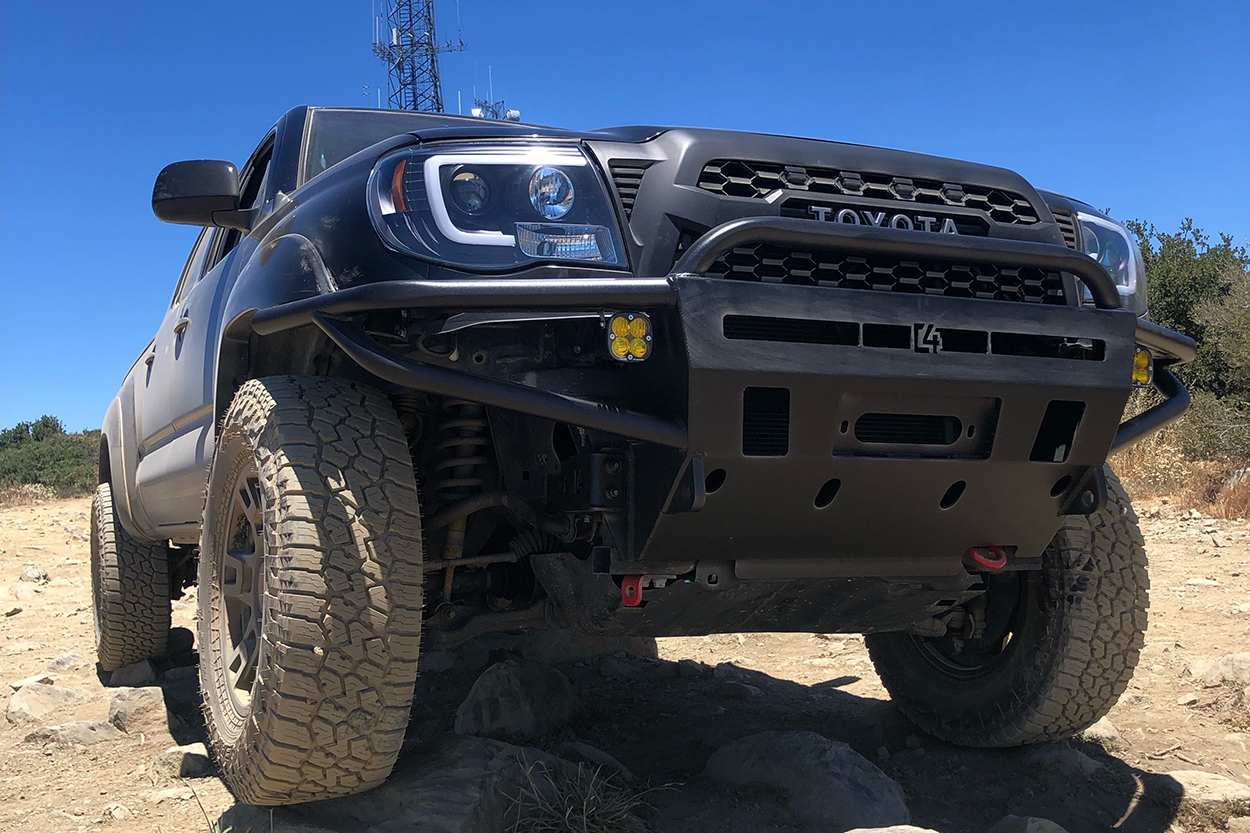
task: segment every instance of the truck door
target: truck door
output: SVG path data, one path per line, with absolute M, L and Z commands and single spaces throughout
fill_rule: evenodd
M 197 349 L 195 343 L 204 339 L 204 327 L 192 328 L 200 306 L 195 298 L 217 230 L 205 229 L 197 240 L 180 279 L 173 299 L 154 340 L 143 360 L 146 366 L 136 381 L 139 464 L 135 476 L 143 511 L 154 525 L 163 526 L 185 522 L 183 504 L 188 501 L 187 486 L 177 475 L 186 465 L 182 460 L 187 450 L 181 442 L 189 427 L 184 389 L 188 375 L 203 379 L 203 369 L 192 365 L 192 354 L 202 354 L 202 345 Z

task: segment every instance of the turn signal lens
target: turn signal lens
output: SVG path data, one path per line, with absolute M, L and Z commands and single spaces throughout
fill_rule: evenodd
M 646 314 L 638 312 L 613 314 L 608 327 L 609 350 L 612 356 L 621 361 L 640 361 L 649 357 L 652 347 L 651 321 Z
M 1135 352 L 1133 365 L 1132 378 L 1134 385 L 1141 387 L 1148 387 L 1153 382 L 1153 362 L 1151 353 L 1146 349 L 1138 347 Z

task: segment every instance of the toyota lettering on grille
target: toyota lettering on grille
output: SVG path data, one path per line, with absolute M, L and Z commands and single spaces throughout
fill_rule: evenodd
M 808 207 L 809 213 L 818 220 L 848 224 L 866 225 L 906 230 L 916 230 L 937 233 L 960 234 L 953 219 L 922 215 L 912 215 L 897 213 L 889 215 L 884 211 L 875 212 L 864 209 L 856 210 L 848 208 L 839 209 L 829 206 L 812 205 Z

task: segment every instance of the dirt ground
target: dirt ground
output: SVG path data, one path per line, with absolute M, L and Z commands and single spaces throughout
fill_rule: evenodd
M 1102 765 L 1087 777 L 1026 763 L 1027 750 L 962 750 L 920 735 L 891 707 L 858 635 L 759 634 L 659 640 L 660 662 L 624 662 L 611 674 L 596 659 L 562 665 L 588 710 L 573 729 L 576 737 L 610 753 L 644 779 L 671 787 L 651 794 L 659 831 L 795 830 L 794 822 L 774 796 L 717 789 L 698 776 L 714 747 L 763 729 L 809 729 L 849 743 L 903 786 L 916 824 L 949 833 L 983 831 L 1006 813 L 1049 817 L 1069 830 L 1194 831 L 1223 829 L 1223 822 L 1180 811 L 1152 791 L 1149 773 L 1200 768 L 1250 785 L 1250 721 L 1241 692 L 1227 685 L 1204 687 L 1186 673 L 1191 660 L 1250 650 L 1250 528 L 1245 520 L 1213 520 L 1156 500 L 1138 505 L 1150 557 L 1152 585 L 1150 623 L 1143 659 L 1127 693 L 1109 715 L 1121 736 L 1119 741 L 1071 743 Z M 0 730 L 0 829 L 8 833 L 103 829 L 168 832 L 209 830 L 229 816 L 233 798 L 217 777 L 162 782 L 148 774 L 151 759 L 170 745 L 204 740 L 192 653 L 161 667 L 166 703 L 178 718 L 175 734 L 132 734 L 87 746 L 25 741 L 35 726 L 5 723 Z M 89 499 L 0 509 L 0 688 L 7 701 L 12 681 L 47 671 L 59 685 L 85 690 L 86 700 L 54 712 L 44 722 L 105 721 L 111 695 L 94 666 L 87 534 Z M 452 712 L 473 678 L 423 676 L 412 734 L 428 737 L 451 728 Z M 677 659 L 738 666 L 741 674 L 678 676 Z M 194 595 L 175 603 L 174 626 L 193 628 Z M 48 571 L 47 584 L 18 581 L 28 564 Z M 291 829 L 289 815 L 275 815 L 275 829 Z

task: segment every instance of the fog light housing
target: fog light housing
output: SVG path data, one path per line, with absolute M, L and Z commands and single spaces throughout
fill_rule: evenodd
M 652 325 L 650 319 L 645 313 L 637 312 L 612 314 L 607 330 L 607 335 L 609 352 L 615 360 L 626 362 L 641 361 L 649 357 L 652 351 Z
M 1153 359 L 1149 350 L 1137 346 L 1134 356 L 1132 375 L 1132 381 L 1136 387 L 1149 387 L 1153 380 Z

